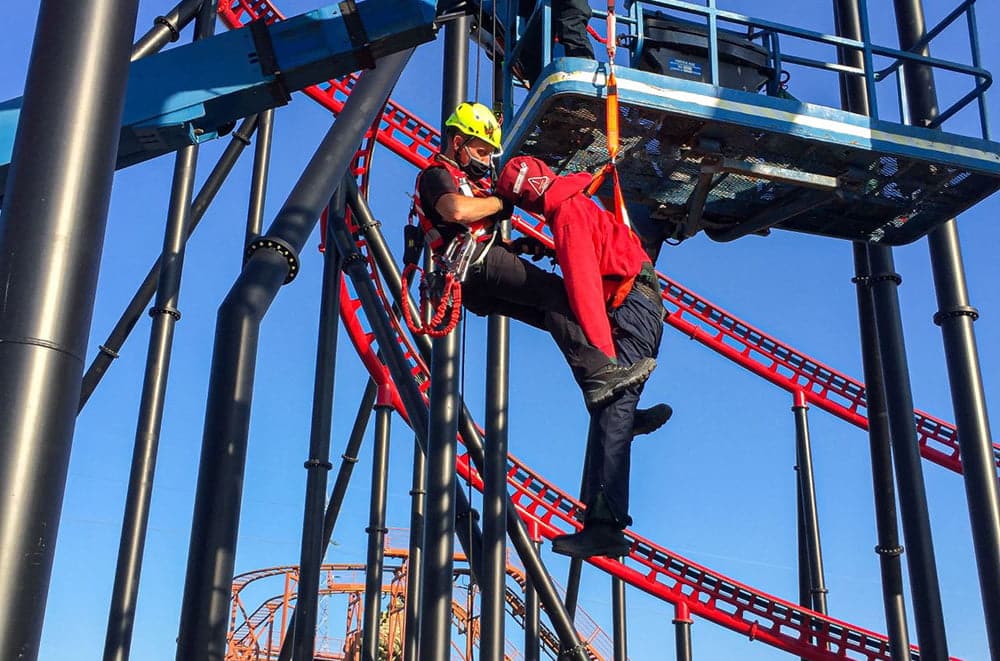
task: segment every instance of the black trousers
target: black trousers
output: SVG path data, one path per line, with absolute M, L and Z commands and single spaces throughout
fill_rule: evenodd
M 470 270 L 462 286 L 462 304 L 471 312 L 483 316 L 493 313 L 502 314 L 547 332 L 551 335 L 570 366 L 578 383 L 611 361 L 603 352 L 590 344 L 571 310 L 561 277 L 546 271 L 512 253 L 500 243 L 490 246 L 484 258 Z
M 622 528 L 632 523 L 628 514 L 629 504 L 630 455 L 634 414 L 644 385 L 639 385 L 627 389 L 608 404 L 592 413 L 582 483 L 581 499 L 588 507 L 587 520 L 615 523 Z M 663 308 L 661 302 L 652 300 L 633 289 L 618 308 L 611 312 L 610 317 L 619 364 L 628 365 L 646 357 L 657 357 L 663 330 Z
M 587 26 L 592 14 L 588 0 L 552 0 L 552 32 L 554 39 L 564 46 L 565 56 L 594 58 L 594 52 L 587 31 Z M 525 43 L 521 51 L 520 62 L 526 77 L 530 82 L 534 83 L 543 66 L 541 37 L 542 33 L 540 22 L 535 22 L 521 38 Z M 519 15 L 525 18 L 529 16 L 535 4 L 532 0 L 519 0 Z

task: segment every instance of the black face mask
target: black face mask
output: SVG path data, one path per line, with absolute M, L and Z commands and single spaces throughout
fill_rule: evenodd
M 492 171 L 492 164 L 489 162 L 483 163 L 472 158 L 471 154 L 467 152 L 469 159 L 468 163 L 460 166 L 460 169 L 469 176 L 472 180 L 476 181 L 485 177 Z

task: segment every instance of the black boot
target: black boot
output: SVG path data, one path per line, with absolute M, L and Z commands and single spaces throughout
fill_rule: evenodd
M 671 417 L 673 412 L 671 407 L 667 404 L 661 403 L 646 409 L 636 409 L 633 420 L 633 425 L 632 432 L 633 436 L 648 434 L 662 427 Z
M 573 534 L 557 536 L 553 539 L 552 550 L 556 553 L 582 559 L 600 555 L 615 557 L 620 557 L 628 554 L 630 547 L 629 541 L 616 524 L 603 522 L 588 522 L 581 531 Z
M 621 366 L 609 364 L 584 379 L 581 385 L 587 410 L 592 410 L 606 404 L 626 388 L 644 383 L 655 369 L 656 363 L 653 358 L 647 357 L 627 366 Z
M 584 559 L 594 556 L 602 555 L 614 557 L 620 557 L 628 554 L 631 544 L 622 532 L 623 524 L 616 518 L 607 501 L 605 494 L 601 490 L 587 508 L 584 527 L 581 531 L 573 534 L 563 535 L 553 538 L 553 551 L 571 557 Z

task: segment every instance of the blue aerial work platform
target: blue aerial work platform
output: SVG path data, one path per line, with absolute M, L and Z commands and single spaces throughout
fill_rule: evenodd
M 617 65 L 615 70 L 621 107 L 621 148 L 617 165 L 630 214 L 647 240 L 682 240 L 704 230 L 712 239 L 726 241 L 776 228 L 847 239 L 896 245 L 909 243 L 1000 189 L 1000 143 L 881 120 L 790 98 L 703 83 L 709 67 L 684 63 L 687 75 L 664 75 Z M 505 152 L 529 154 L 543 159 L 558 172 L 595 171 L 608 160 L 605 125 L 608 64 L 579 58 L 560 58 L 546 65 L 505 132 Z M 797 31 L 740 16 L 738 21 L 759 29 Z M 981 69 L 965 67 L 976 74 L 978 95 L 989 84 Z M 810 34 L 817 41 L 824 39 L 862 49 L 860 42 Z M 767 63 L 773 73 L 781 70 L 781 60 Z M 865 45 L 869 52 L 893 51 Z M 691 5 L 663 0 L 658 5 Z
M 293 91 L 371 66 L 379 57 L 435 39 L 436 3 L 432 0 L 367 0 L 328 6 L 268 26 L 261 20 L 246 27 L 138 60 L 131 65 L 117 163 L 119 169 L 215 137 L 231 129 L 236 120 L 287 103 Z M 22 97 L 0 103 L 0 196 L 5 187 Z

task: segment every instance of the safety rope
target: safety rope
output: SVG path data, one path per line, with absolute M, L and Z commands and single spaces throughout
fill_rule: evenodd
M 425 324 L 421 324 L 419 319 L 415 319 L 411 311 L 412 303 L 409 292 L 413 274 L 419 272 L 423 276 L 424 272 L 415 264 L 407 264 L 402 274 L 402 308 L 404 319 L 410 331 L 415 334 L 433 337 L 443 337 L 454 330 L 460 318 L 462 297 L 461 284 L 452 273 L 444 273 L 442 283 L 440 296 L 430 294 L 430 288 L 425 277 L 421 278 L 419 311 L 425 309 L 430 298 L 438 298 L 431 319 Z

